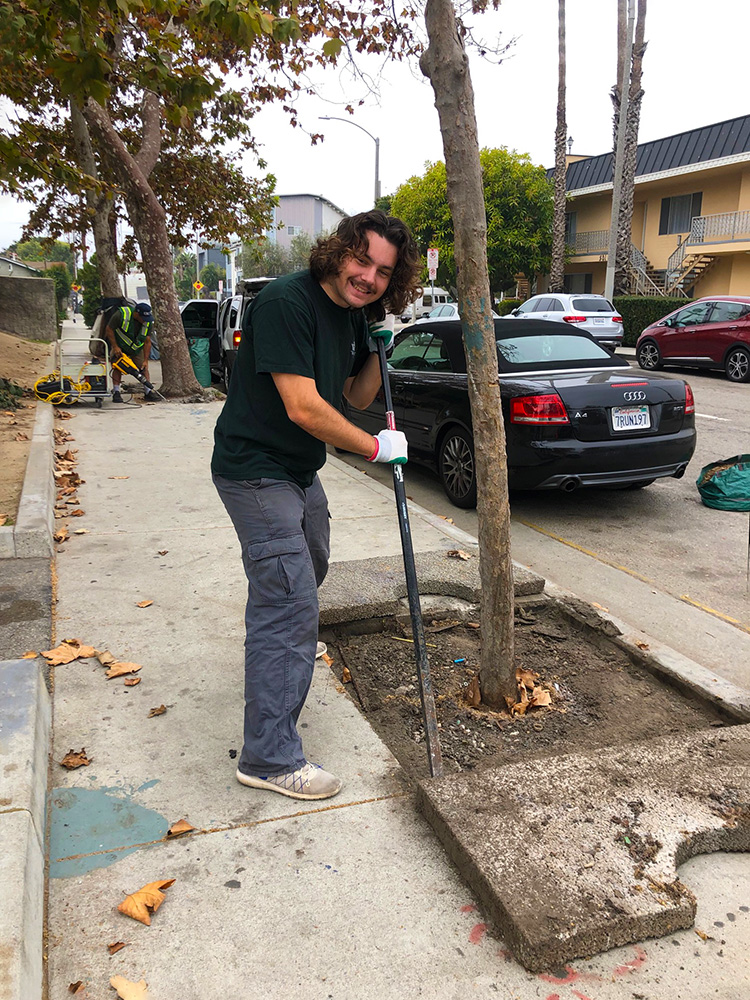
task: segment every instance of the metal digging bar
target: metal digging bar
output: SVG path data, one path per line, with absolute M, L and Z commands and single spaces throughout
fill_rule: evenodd
M 437 724 L 436 710 L 424 633 L 421 608 L 406 497 L 402 464 L 393 464 L 392 469 L 408 596 L 417 669 L 431 776 L 440 777 L 444 773 Z M 377 344 L 386 409 L 386 422 L 388 429 L 396 430 L 388 370 L 386 352 L 383 338 L 377 337 Z

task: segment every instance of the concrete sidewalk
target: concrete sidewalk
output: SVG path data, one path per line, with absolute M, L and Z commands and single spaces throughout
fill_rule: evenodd
M 57 639 L 73 636 L 142 666 L 140 685 L 126 688 L 120 678 L 107 681 L 95 660 L 55 668 L 54 731 L 49 804 L 49 996 L 57 998 L 80 979 L 89 998 L 114 995 L 107 984 L 113 974 L 148 982 L 150 997 L 297 998 L 308 1000 L 486 996 L 604 1000 L 641 994 L 652 1000 L 746 997 L 748 990 L 748 858 L 734 855 L 693 860 L 680 871 L 700 899 L 698 923 L 707 941 L 686 930 L 638 947 L 621 948 L 555 973 L 529 974 L 509 957 L 413 804 L 397 763 L 324 666 L 319 666 L 301 723 L 308 754 L 345 778 L 341 795 L 316 807 L 240 787 L 233 778 L 242 718 L 242 623 L 246 589 L 235 536 L 208 477 L 212 429 L 221 404 L 76 407 L 67 426 L 78 450 L 83 535 L 73 537 L 58 556 Z M 400 543 L 391 493 L 333 457 L 322 472 L 332 514 L 333 565 L 376 555 L 400 563 Z M 176 879 L 150 928 L 128 919 L 115 910 L 124 896 L 151 881 Z M 473 542 L 442 519 L 414 509 L 411 527 L 418 552 L 435 552 Z M 85 747 L 92 764 L 69 773 L 56 764 L 68 750 Z M 185 816 L 197 831 L 173 842 L 163 840 L 169 825 Z M 120 941 L 128 945 L 110 958 L 106 945 Z M 167 713 L 149 719 L 150 709 L 164 704 Z

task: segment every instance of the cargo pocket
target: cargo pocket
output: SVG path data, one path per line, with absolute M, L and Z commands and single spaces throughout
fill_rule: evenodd
M 307 599 L 315 592 L 315 581 L 310 558 L 304 536 L 297 534 L 248 545 L 248 552 L 250 567 L 250 585 L 253 598 L 257 605 L 273 605 Z

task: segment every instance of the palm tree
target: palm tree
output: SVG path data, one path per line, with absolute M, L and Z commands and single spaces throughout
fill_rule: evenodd
M 566 83 L 565 0 L 558 0 L 558 42 L 559 60 L 557 118 L 555 136 L 554 203 L 552 252 L 550 274 L 550 291 L 562 292 L 564 279 L 566 216 L 566 175 L 567 167 L 565 151 L 567 130 L 566 119 Z

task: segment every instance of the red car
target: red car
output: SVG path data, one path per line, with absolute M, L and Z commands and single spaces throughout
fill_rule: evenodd
M 641 334 L 635 347 L 638 365 L 645 370 L 652 371 L 667 365 L 723 370 L 731 382 L 746 382 L 750 380 L 750 298 L 737 296 L 714 296 L 694 300 L 647 327 Z

